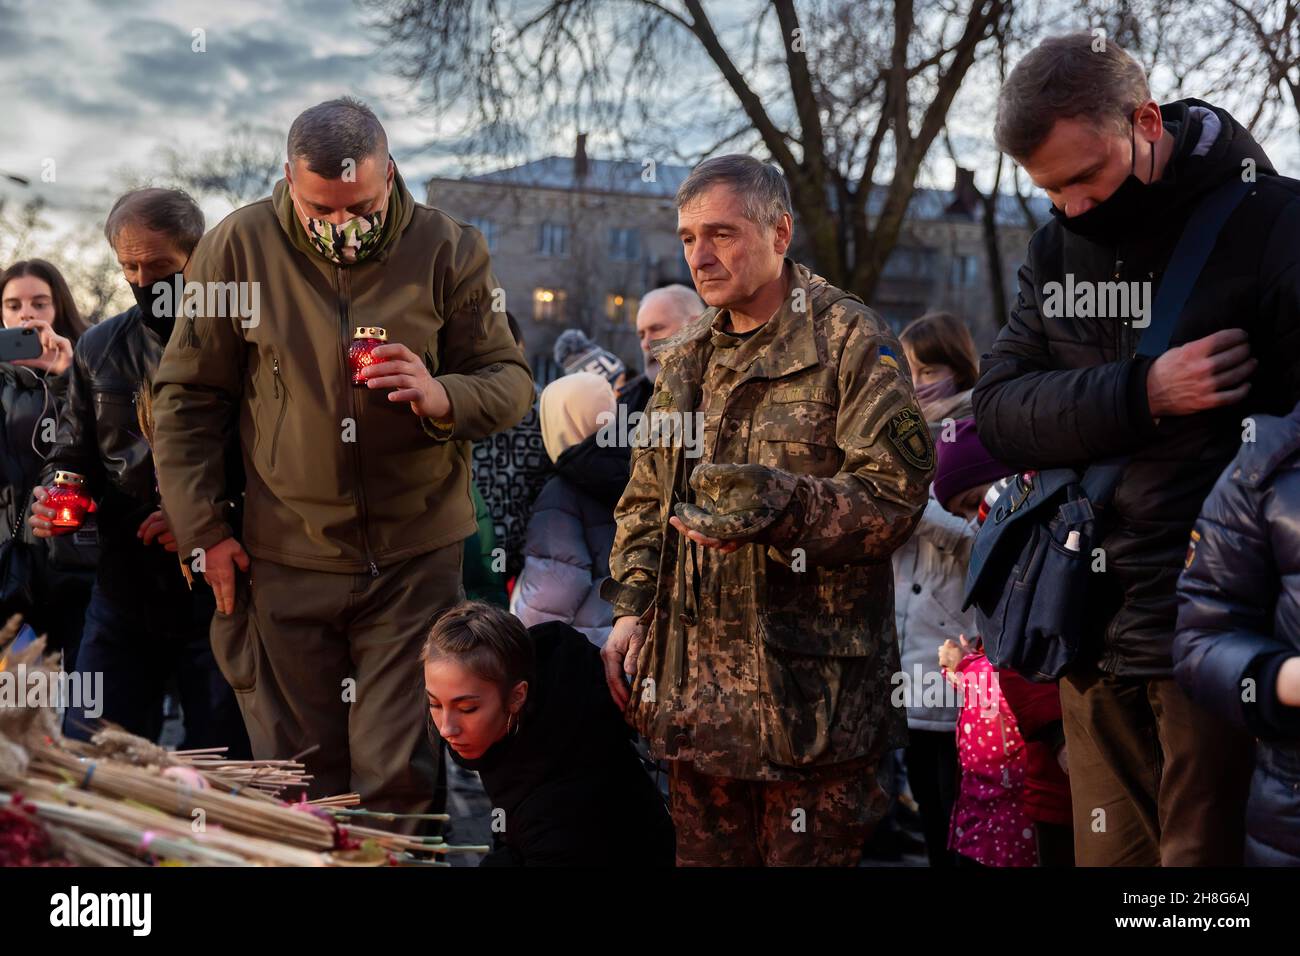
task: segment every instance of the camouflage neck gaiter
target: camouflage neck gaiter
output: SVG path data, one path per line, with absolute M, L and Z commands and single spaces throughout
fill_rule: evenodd
M 389 201 L 386 197 L 383 207 L 375 212 L 353 218 L 341 224 L 337 224 L 308 216 L 298 207 L 305 221 L 305 230 L 312 245 L 324 257 L 338 264 L 352 264 L 368 258 L 379 246 Z

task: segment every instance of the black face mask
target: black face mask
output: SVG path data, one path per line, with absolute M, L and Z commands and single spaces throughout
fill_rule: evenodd
M 166 342 L 174 325 L 176 304 L 174 300 L 177 287 L 183 288 L 184 279 L 183 272 L 178 272 L 145 285 L 128 284 L 135 300 L 141 311 L 143 320 L 152 329 Z
M 1158 198 L 1155 191 L 1135 175 L 1135 142 L 1131 128 L 1131 147 L 1132 153 L 1130 174 L 1108 198 L 1084 213 L 1070 217 L 1053 205 L 1050 212 L 1066 230 L 1090 240 L 1114 243 L 1122 237 L 1135 232 L 1150 219 L 1153 212 L 1153 201 Z M 1149 181 L 1154 179 L 1155 150 L 1153 146 Z

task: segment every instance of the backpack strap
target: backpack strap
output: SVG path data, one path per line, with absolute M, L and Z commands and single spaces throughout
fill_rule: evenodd
M 1157 292 L 1150 323 L 1142 332 L 1136 354 L 1143 357 L 1156 358 L 1167 350 L 1182 311 L 1228 217 L 1251 189 L 1253 185 L 1235 176 L 1213 190 L 1194 209 L 1179 238 Z M 1088 467 L 1080 482 L 1093 505 L 1105 505 L 1113 494 L 1130 456 L 1121 456 L 1103 461 Z

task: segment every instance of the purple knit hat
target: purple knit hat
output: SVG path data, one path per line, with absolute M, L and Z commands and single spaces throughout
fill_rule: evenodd
M 1014 473 L 1014 469 L 993 458 L 984 447 L 978 436 L 974 419 L 963 419 L 956 422 L 955 432 L 951 441 L 943 441 L 942 431 L 937 446 L 937 462 L 934 483 L 934 495 L 941 506 L 945 505 L 952 497 L 979 485 L 991 483 Z

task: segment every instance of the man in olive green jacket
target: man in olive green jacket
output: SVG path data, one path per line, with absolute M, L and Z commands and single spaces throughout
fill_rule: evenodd
M 369 809 L 410 813 L 430 809 L 437 763 L 425 741 L 418 653 L 431 617 L 461 597 L 461 542 L 477 529 L 470 494 L 470 442 L 517 423 L 535 396 L 528 366 L 509 331 L 484 239 L 473 229 L 413 200 L 389 156 L 384 130 L 367 106 L 342 98 L 302 113 L 290 129 L 285 176 L 269 198 L 236 211 L 203 238 L 188 266 L 182 311 L 155 378 L 156 460 L 165 511 L 181 550 L 214 589 L 219 610 L 211 630 L 215 655 L 239 698 L 256 758 L 287 758 L 306 751 L 313 796 L 356 790 Z M 220 502 L 229 497 L 219 452 L 232 428 L 238 432 L 247 478 L 240 540 Z M 356 328 L 385 328 L 388 343 L 375 350 L 364 386 L 352 386 L 348 353 Z

